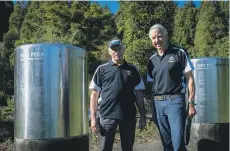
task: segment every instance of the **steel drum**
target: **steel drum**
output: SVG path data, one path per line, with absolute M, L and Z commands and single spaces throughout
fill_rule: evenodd
M 88 109 L 87 105 L 88 99 L 88 79 L 87 56 L 87 52 L 81 48 L 74 46 L 62 44 L 44 43 L 39 44 L 31 44 L 19 46 L 15 50 L 15 64 L 14 75 L 15 111 L 15 139 L 28 140 L 45 140 L 63 138 L 63 139 L 79 136 L 88 136 Z
M 195 68 L 194 73 L 194 77 L 196 85 L 196 91 L 195 100 L 197 105 L 196 108 L 198 110 L 197 114 L 194 119 L 194 123 L 228 123 L 229 121 L 229 59 L 227 58 L 211 57 L 212 58 L 207 58 L 191 59 L 192 63 L 193 63 Z
M 229 58 L 213 57 L 206 57 L 202 58 L 191 59 L 195 69 L 193 73 L 196 86 L 196 91 L 195 98 L 197 114 L 192 120 L 192 123 L 189 130 L 187 124 L 186 129 L 187 130 L 186 135 L 189 134 L 190 138 L 188 146 L 188 150 L 195 151 L 228 151 L 229 149 Z M 187 132 L 190 131 L 190 133 Z

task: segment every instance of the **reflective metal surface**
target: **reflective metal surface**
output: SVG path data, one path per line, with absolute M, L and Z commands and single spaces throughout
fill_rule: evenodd
M 191 59 L 195 68 L 194 73 L 195 82 L 196 86 L 196 91 L 195 100 L 197 104 L 196 108 L 197 110 L 197 115 L 193 118 L 193 122 L 196 123 L 229 123 L 229 59 L 227 58 L 213 57 L 207 58 L 209 57 L 205 58 Z
M 15 137 L 25 139 L 61 138 L 71 136 L 77 136 L 85 134 L 88 134 L 88 111 L 87 107 L 88 97 L 88 80 L 87 57 L 87 52 L 81 48 L 68 45 L 43 43 L 41 44 L 33 44 L 20 46 L 15 49 L 15 107 Z

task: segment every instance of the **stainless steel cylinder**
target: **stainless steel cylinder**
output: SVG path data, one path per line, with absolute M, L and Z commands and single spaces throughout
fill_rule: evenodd
M 87 52 L 81 48 L 69 45 L 46 43 L 42 43 L 40 44 L 31 44 L 20 46 L 15 49 L 15 76 L 14 80 L 15 104 L 15 138 L 20 139 L 40 139 L 59 138 L 63 138 L 88 134 L 88 111 L 87 107 L 88 95 L 88 85 Z
M 207 151 L 205 150 L 214 151 L 218 150 L 223 151 L 229 151 L 229 58 L 211 57 L 205 57 L 203 58 L 191 59 L 193 64 L 195 68 L 194 72 L 194 76 L 196 87 L 195 101 L 197 105 L 196 104 L 197 115 L 193 118 L 192 123 L 190 129 L 192 134 L 186 133 L 191 137 L 188 145 L 188 149 L 194 151 Z
M 194 123 L 229 123 L 229 59 L 227 58 L 213 57 L 205 57 L 207 58 L 203 58 L 191 59 L 191 60 L 194 65 L 195 69 L 194 72 L 194 77 L 196 85 L 196 91 L 195 100 L 197 104 L 196 108 L 198 112 L 197 113 L 197 114 L 194 118 Z

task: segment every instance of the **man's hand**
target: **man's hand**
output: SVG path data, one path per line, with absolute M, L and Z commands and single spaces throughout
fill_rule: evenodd
M 139 125 L 138 128 L 140 129 L 144 129 L 146 125 L 146 117 L 145 116 L 141 116 L 139 121 Z
M 94 118 L 94 120 L 91 120 L 91 128 L 93 132 L 97 132 L 97 122 Z
M 197 113 L 197 112 L 194 105 L 189 105 L 189 109 L 188 114 L 190 117 L 194 117 Z

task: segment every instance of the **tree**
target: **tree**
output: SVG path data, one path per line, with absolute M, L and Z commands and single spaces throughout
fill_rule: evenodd
M 117 30 L 118 28 L 119 36 L 123 38 L 123 42 L 126 46 L 125 59 L 129 62 L 134 64 L 138 67 L 142 74 L 144 74 L 146 70 L 147 61 L 155 49 L 151 46 L 151 42 L 148 35 L 149 29 L 153 24 L 159 23 L 167 28 L 170 36 L 172 35 L 173 16 L 176 6 L 173 2 L 141 1 L 136 1 L 134 2 L 120 2 L 120 8 L 116 16 Z
M 90 77 L 92 76 L 95 70 L 99 64 L 103 62 L 103 59 L 100 54 L 104 52 L 108 53 L 107 52 L 107 47 L 105 50 L 103 46 L 107 45 L 108 41 L 110 40 L 117 35 L 115 22 L 114 21 L 114 15 L 105 7 L 106 8 L 102 8 L 96 3 L 94 3 L 90 5 L 90 9 L 85 13 L 85 21 L 84 23 L 86 28 L 84 28 L 84 33 L 86 33 L 86 40 L 87 38 L 85 45 L 89 47 L 84 48 L 89 51 L 89 69 Z
M 192 1 L 190 1 L 183 6 L 185 7 L 180 8 L 178 7 L 175 15 L 173 29 L 173 34 L 172 39 L 173 43 L 174 43 L 187 49 L 191 51 L 194 46 L 194 40 L 196 28 L 197 21 L 196 17 L 198 9 L 197 11 L 197 9 Z
M 226 31 L 226 26 L 224 23 L 224 19 L 221 15 L 223 10 L 220 9 L 220 3 L 217 1 L 203 1 L 201 5 L 201 8 L 199 14 L 199 19 L 197 24 L 197 28 L 195 36 L 194 45 L 195 43 L 194 51 L 192 52 L 193 56 L 199 57 L 202 56 L 217 56 L 223 51 L 227 51 L 225 50 L 218 50 L 216 45 L 223 44 L 223 43 L 227 44 L 229 42 L 225 41 L 227 42 L 224 41 L 229 39 L 228 38 L 224 38 L 228 35 L 227 29 Z
M 25 13 L 26 15 L 26 9 L 22 3 L 16 3 L 14 6 L 14 10 L 11 15 L 9 21 L 9 31 L 3 36 L 4 48 L 3 57 L 9 61 L 13 62 L 13 54 L 15 47 L 15 41 L 19 39 L 20 37 L 20 31 L 22 23 L 24 19 Z
M 0 23 L 1 21 L 0 28 L 0 41 L 2 41 L 3 35 L 3 34 L 7 32 L 9 28 L 9 23 L 8 21 L 10 16 L 13 11 L 13 2 L 11 1 L 0 1 L 0 21 L 1 19 Z
M 78 46 L 85 49 L 89 52 L 89 61 L 90 59 L 89 67 L 90 75 L 92 74 L 100 62 L 100 58 L 96 58 L 91 52 L 99 52 L 101 47 L 100 46 L 107 42 L 112 36 L 116 34 L 116 31 L 113 14 L 106 8 L 103 8 L 96 3 L 91 3 L 86 1 L 62 2 L 41 2 L 31 1 L 28 6 L 28 10 L 24 21 L 22 25 L 21 32 L 20 40 L 16 41 L 16 45 L 21 45 L 27 43 L 37 43 L 46 42 L 63 43 Z

